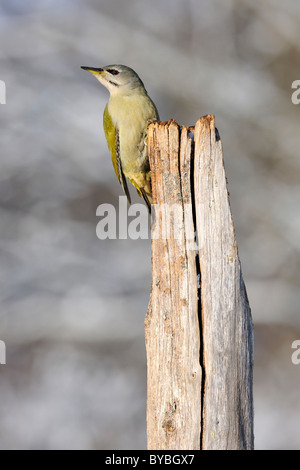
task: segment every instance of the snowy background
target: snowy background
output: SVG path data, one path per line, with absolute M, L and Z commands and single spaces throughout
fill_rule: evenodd
M 0 449 L 141 449 L 146 447 L 146 358 L 144 342 L 144 319 L 149 299 L 151 273 L 149 240 L 99 240 L 96 236 L 96 208 L 101 202 L 117 205 L 121 189 L 115 177 L 102 129 L 102 114 L 109 94 L 90 74 L 79 69 L 81 65 L 96 66 L 118 63 L 129 65 L 139 73 L 163 120 L 174 118 L 181 124 L 193 125 L 201 115 L 213 113 L 222 139 L 229 191 L 243 272 L 255 325 L 255 444 L 258 449 L 300 449 L 300 367 L 291 363 L 291 343 L 300 337 L 300 185 L 300 105 L 291 104 L 292 82 L 300 79 L 300 2 L 296 0 L 258 2 L 250 0 L 49 0 L 0 0 L 0 79 L 6 83 L 6 105 L 0 105 L 0 286 L 0 338 L 7 346 L 7 365 L 0 366 Z

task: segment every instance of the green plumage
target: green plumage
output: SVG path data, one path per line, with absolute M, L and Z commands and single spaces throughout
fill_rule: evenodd
M 107 104 L 104 111 L 103 118 L 103 125 L 108 147 L 110 151 L 113 165 L 118 179 L 128 199 L 129 203 L 131 203 L 131 200 L 126 181 L 122 168 L 120 156 L 120 152 L 119 131 L 114 125 L 108 111 L 108 104 Z
M 108 104 L 107 104 L 104 111 L 103 118 L 103 124 L 105 135 L 107 141 L 108 147 L 110 151 L 113 165 L 117 176 L 120 182 L 120 176 L 119 178 L 117 163 L 116 156 L 116 152 L 115 141 L 116 135 L 115 128 L 112 122 L 112 120 L 108 112 Z

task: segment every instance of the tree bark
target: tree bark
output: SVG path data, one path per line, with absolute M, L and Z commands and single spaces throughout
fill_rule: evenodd
M 253 449 L 253 410 L 252 385 L 253 334 L 250 310 L 241 272 L 228 197 L 221 145 L 221 140 L 217 138 L 213 116 L 206 116 L 198 120 L 195 128 L 179 127 L 175 121 L 153 123 L 149 126 L 148 141 L 154 208 L 154 222 L 152 226 L 152 286 L 149 306 L 145 321 L 145 331 L 147 355 L 147 431 L 148 449 L 176 450 L 219 449 Z

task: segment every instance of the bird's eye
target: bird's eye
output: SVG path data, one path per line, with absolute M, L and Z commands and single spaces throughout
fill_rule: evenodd
M 119 71 L 114 69 L 109 69 L 107 70 L 110 74 L 114 75 L 118 75 L 119 73 Z

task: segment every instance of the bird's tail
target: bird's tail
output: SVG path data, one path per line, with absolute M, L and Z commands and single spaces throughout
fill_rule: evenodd
M 150 215 L 151 213 L 151 204 L 153 203 L 152 196 L 151 194 L 147 193 L 146 192 L 143 188 L 140 188 L 138 191 L 145 201 L 147 205 L 149 213 Z

